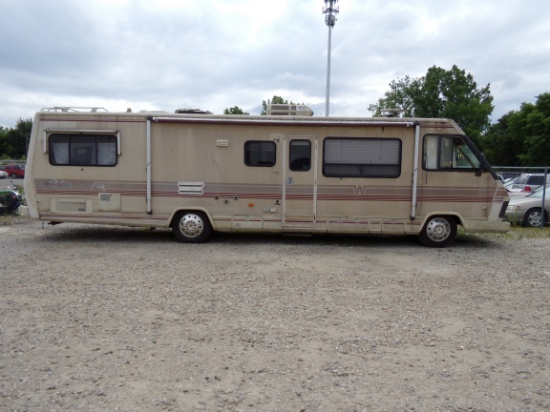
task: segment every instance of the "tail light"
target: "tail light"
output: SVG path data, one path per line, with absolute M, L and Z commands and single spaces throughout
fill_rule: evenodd
M 523 190 L 525 192 L 531 192 L 532 190 L 530 186 L 526 185 Z

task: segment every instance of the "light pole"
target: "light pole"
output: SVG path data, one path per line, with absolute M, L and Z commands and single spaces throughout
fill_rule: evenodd
M 329 116 L 330 87 L 331 61 L 331 37 L 332 29 L 336 22 L 336 15 L 339 11 L 339 7 L 334 6 L 339 0 L 324 0 L 325 4 L 323 11 L 325 15 L 325 22 L 328 27 L 328 40 L 327 63 L 327 70 L 326 93 L 325 116 Z

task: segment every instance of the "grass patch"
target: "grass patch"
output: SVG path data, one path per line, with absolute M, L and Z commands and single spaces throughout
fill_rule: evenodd
M 518 226 L 512 226 L 507 233 L 499 233 L 483 234 L 479 235 L 488 240 L 514 240 L 531 239 L 550 238 L 550 227 L 540 228 L 530 228 Z
M 23 218 L 15 214 L 8 214 L 6 215 L 0 215 L 0 226 L 6 226 L 11 225 L 15 223 L 21 222 Z

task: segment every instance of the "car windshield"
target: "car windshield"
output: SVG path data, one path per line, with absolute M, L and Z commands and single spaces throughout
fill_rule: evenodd
M 543 192 L 543 187 L 540 187 L 535 191 L 528 195 L 527 197 L 536 198 L 542 198 Z M 550 186 L 547 186 L 546 189 L 545 198 L 550 198 Z

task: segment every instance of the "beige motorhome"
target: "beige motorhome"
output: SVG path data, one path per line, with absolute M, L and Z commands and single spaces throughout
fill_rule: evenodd
M 305 116 L 232 116 L 185 113 L 112 113 L 94 109 L 86 111 L 57 108 L 36 113 L 30 142 L 25 187 L 27 206 L 21 211 L 32 218 L 53 223 L 70 222 L 168 228 L 183 242 L 203 242 L 214 232 L 242 232 L 265 231 L 278 233 L 418 235 L 427 246 L 444 247 L 455 239 L 458 224 L 467 232 L 505 232 L 509 226 L 502 219 L 508 199 L 499 179 L 473 144 L 453 121 L 442 119 L 309 117 Z

